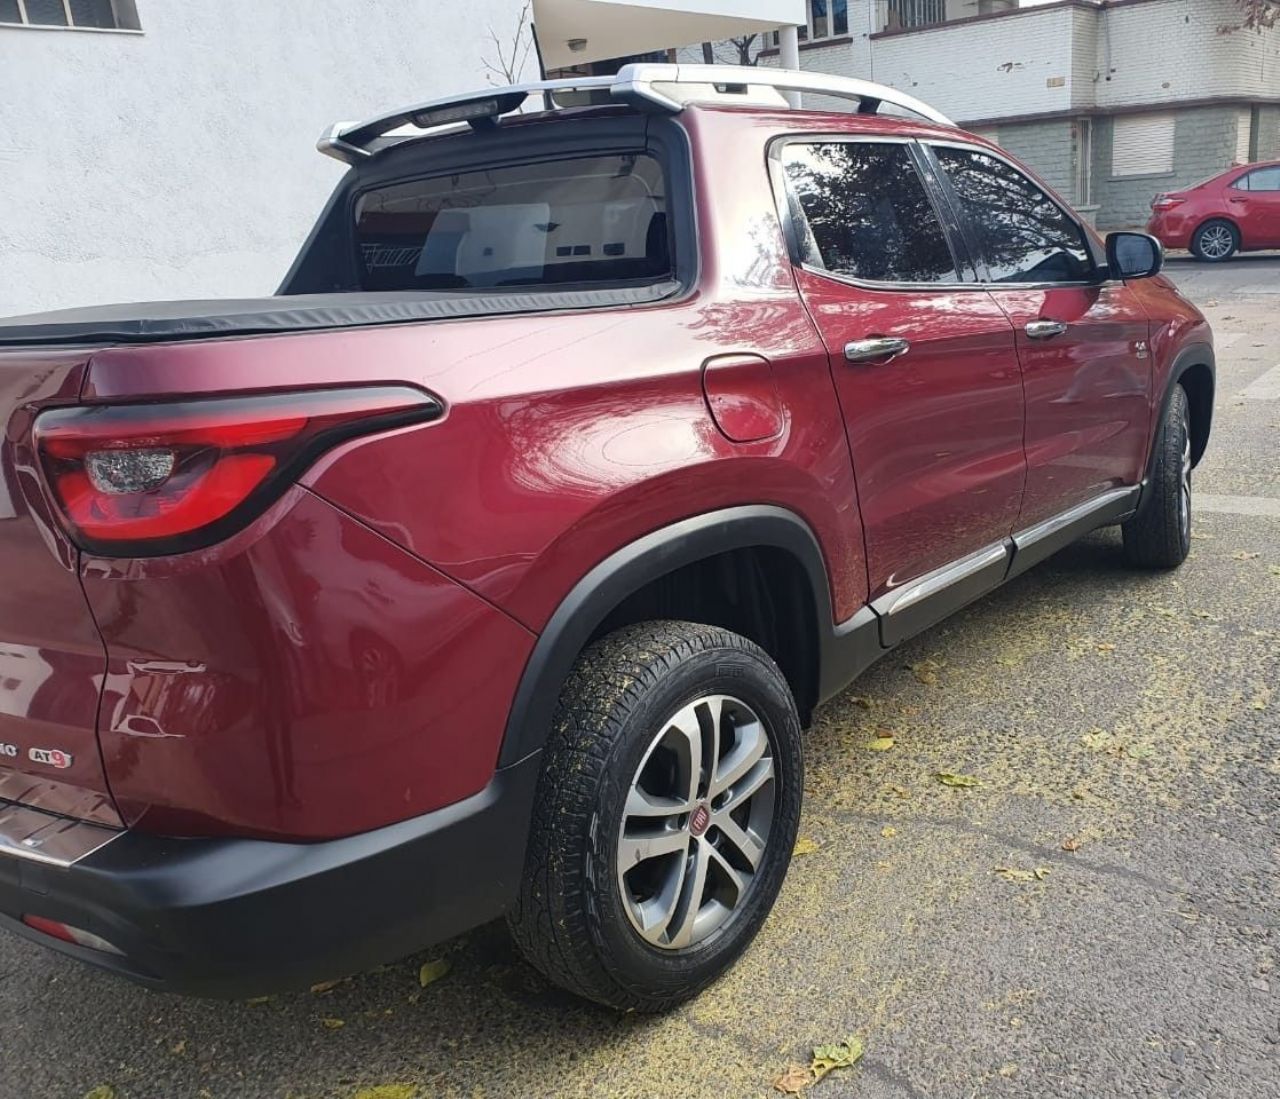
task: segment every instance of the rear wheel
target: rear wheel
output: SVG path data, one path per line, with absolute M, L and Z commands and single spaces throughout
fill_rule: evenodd
M 692 997 L 727 969 L 746 950 L 773 905 L 789 864 L 800 812 L 802 773 L 799 721 L 789 687 L 775 663 L 755 643 L 721 628 L 667 621 L 627 626 L 585 651 L 562 692 L 540 779 L 522 889 L 509 920 L 514 939 L 527 959 L 557 984 L 586 997 L 623 1010 L 658 1011 Z
M 1194 234 L 1191 243 L 1191 251 L 1196 258 L 1208 262 L 1221 262 L 1229 259 L 1238 251 L 1240 243 L 1238 230 L 1231 222 L 1221 219 L 1214 219 L 1199 227 Z
M 1175 388 L 1164 417 L 1156 444 L 1157 450 L 1151 477 L 1140 510 L 1122 526 L 1124 552 L 1129 562 L 1140 567 L 1165 569 L 1177 567 L 1186 559 L 1189 549 L 1191 522 L 1191 483 L 1192 461 L 1189 406 L 1185 390 L 1180 385 Z

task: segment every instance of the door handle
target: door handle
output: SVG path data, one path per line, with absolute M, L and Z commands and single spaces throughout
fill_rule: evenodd
M 1068 329 L 1067 323 L 1056 321 L 1038 320 L 1027 323 L 1024 330 L 1029 338 L 1038 340 L 1049 339 L 1066 333 Z
M 844 350 L 846 360 L 851 363 L 877 362 L 882 361 L 887 362 L 907 352 L 911 345 L 907 339 L 898 337 L 873 337 L 847 343 Z

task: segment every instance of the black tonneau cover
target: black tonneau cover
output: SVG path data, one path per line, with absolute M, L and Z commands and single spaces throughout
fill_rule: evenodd
M 97 343 L 148 343 L 243 335 L 271 334 L 455 318 L 590 308 L 645 305 L 672 296 L 680 290 L 677 281 L 576 289 L 569 287 L 538 291 L 352 292 L 243 299 L 135 303 L 55 311 L 0 319 L 0 347 Z

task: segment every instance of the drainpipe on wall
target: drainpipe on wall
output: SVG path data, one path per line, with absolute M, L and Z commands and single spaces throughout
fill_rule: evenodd
M 779 29 L 779 60 L 782 68 L 796 70 L 800 69 L 798 29 L 796 26 L 784 26 Z M 790 106 L 799 109 L 802 105 L 802 97 L 800 92 L 788 91 L 783 93 Z

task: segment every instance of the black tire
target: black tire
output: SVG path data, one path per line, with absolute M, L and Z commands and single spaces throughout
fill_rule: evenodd
M 1195 258 L 1204 262 L 1224 262 L 1230 259 L 1238 252 L 1240 245 L 1240 235 L 1236 225 L 1225 219 L 1213 219 L 1198 227 L 1193 235 L 1190 249 Z
M 1190 487 L 1190 437 L 1189 402 L 1181 385 L 1175 387 L 1156 440 L 1156 452 L 1151 477 L 1138 512 L 1122 525 L 1124 553 L 1129 563 L 1142 568 L 1167 569 L 1179 566 L 1187 557 L 1190 547 L 1191 500 Z
M 584 651 L 560 696 L 538 788 L 522 887 L 508 920 L 513 938 L 526 959 L 555 983 L 579 995 L 620 1010 L 663 1011 L 695 995 L 728 969 L 749 946 L 773 905 L 788 868 L 799 822 L 803 780 L 800 725 L 789 685 L 772 659 L 754 643 L 725 629 L 678 621 L 652 621 L 622 628 Z M 710 694 L 741 700 L 760 721 L 751 725 L 757 743 L 765 732 L 774 783 L 765 813 L 769 833 L 755 870 L 724 923 L 693 945 L 657 947 L 641 936 L 622 897 L 619 844 L 626 819 L 622 810 L 665 728 L 673 727 L 674 715 Z M 704 843 L 715 847 L 725 836 L 703 816 L 684 852 L 670 855 L 683 883 Z M 705 892 L 699 888 L 697 913 L 716 899 L 709 870 Z M 732 747 L 739 742 L 733 725 Z

